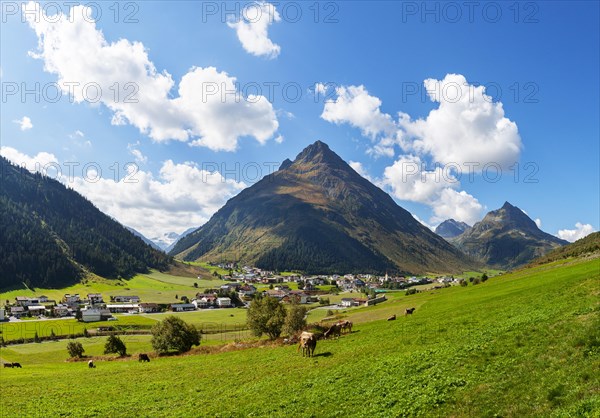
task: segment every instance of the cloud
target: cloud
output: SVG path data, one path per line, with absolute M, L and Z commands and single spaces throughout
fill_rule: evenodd
M 375 183 L 362 164 L 362 163 L 354 161 L 349 161 L 349 165 L 360 175 L 371 182 L 371 183 Z
M 429 154 L 437 162 L 462 164 L 470 162 L 480 163 L 479 170 L 487 163 L 496 163 L 505 168 L 518 161 L 522 145 L 516 124 L 505 117 L 502 102 L 493 102 L 491 97 L 486 95 L 484 86 L 477 87 L 468 83 L 463 75 L 457 74 L 449 74 L 442 80 L 428 79 L 423 82 L 431 100 L 439 103 L 439 107 L 431 111 L 425 119 L 412 120 L 409 115 L 400 112 L 398 123 L 400 129 L 399 142 L 404 149 L 423 154 Z
M 317 82 L 314 86 L 314 91 L 315 95 L 322 95 L 326 94 L 328 90 L 328 86 L 327 85 L 323 83 Z
M 385 168 L 384 173 L 383 184 L 391 189 L 392 195 L 401 200 L 406 200 L 425 204 L 431 207 L 434 214 L 431 219 L 431 223 L 438 223 L 449 218 L 465 222 L 471 225 L 480 219 L 483 207 L 476 198 L 464 191 L 455 191 L 461 185 L 457 178 L 450 173 L 438 166 L 431 170 L 427 170 L 424 162 L 420 157 L 412 155 L 402 156 L 391 166 Z
M 441 192 L 438 199 L 432 206 L 434 214 L 431 222 L 438 223 L 451 218 L 472 225 L 481 220 L 481 213 L 484 208 L 476 198 L 465 191 L 459 191 L 445 187 Z
M 148 158 L 136 147 L 140 147 L 140 141 L 135 142 L 137 143 L 129 144 L 128 143 L 127 148 L 130 154 L 135 158 L 135 162 L 139 163 L 140 164 L 145 164 L 148 162 Z
M 341 86 L 336 88 L 336 99 L 327 101 L 325 103 L 321 118 L 329 122 L 337 124 L 347 123 L 354 127 L 359 128 L 364 136 L 374 139 L 379 135 L 384 134 L 393 134 L 396 129 L 394 122 L 390 115 L 380 112 L 381 101 L 379 98 L 370 95 L 363 85 L 358 86 Z
M 541 229 L 542 223 L 541 219 L 540 218 L 536 218 L 534 221 L 537 226 L 537 227 Z
M 241 16 L 237 17 L 236 21 L 231 21 L 227 23 L 229 27 L 236 30 L 237 36 L 245 51 L 256 56 L 263 56 L 272 59 L 277 57 L 280 53 L 281 47 L 270 40 L 268 34 L 268 28 L 274 22 L 279 22 L 281 19 L 279 14 L 274 5 L 267 2 L 260 1 L 250 3 L 243 8 Z
M 207 147 L 215 151 L 234 151 L 241 137 L 254 137 L 261 145 L 274 135 L 278 128 L 278 121 L 271 103 L 263 96 L 243 96 L 236 88 L 236 78 L 213 67 L 195 67 L 183 76 L 177 89 L 178 96 L 172 93 L 176 84 L 167 70 L 159 72 L 148 56 L 147 51 L 141 42 L 124 39 L 109 43 L 93 21 L 85 20 L 93 12 L 84 6 L 71 7 L 69 16 L 51 17 L 42 16 L 43 11 L 38 3 L 30 2 L 22 7 L 28 10 L 38 10 L 33 14 L 27 14 L 28 23 L 38 36 L 38 51 L 30 54 L 35 58 L 43 60 L 45 71 L 57 75 L 59 87 L 77 103 L 105 104 L 113 113 L 111 122 L 115 125 L 131 124 L 157 142 L 170 140 L 191 141 L 193 145 Z
M 44 173 L 49 170 L 55 170 L 55 168 L 58 164 L 58 159 L 54 154 L 46 152 L 40 152 L 33 157 L 25 154 L 12 147 L 4 146 L 0 148 L 0 154 L 14 164 L 25 168 L 31 172 L 40 172 Z
M 190 227 L 202 225 L 230 198 L 246 187 L 244 183 L 225 178 L 219 173 L 199 169 L 194 163 L 186 162 L 179 165 L 168 159 L 163 164 L 156 179 L 150 172 L 141 170 L 131 174 L 126 181 L 116 182 L 112 179 L 101 179 L 95 183 L 87 182 L 82 178 L 75 178 L 71 186 L 94 203 L 100 210 L 113 217 L 123 224 L 132 227 L 147 236 L 159 236 L 166 232 L 174 231 L 180 233 Z
M 575 225 L 575 229 L 571 230 L 566 229 L 558 231 L 558 237 L 567 241 L 573 242 L 582 238 L 596 231 L 592 225 L 588 224 L 583 224 L 578 221 Z
M 32 122 L 30 118 L 26 116 L 22 118 L 17 120 L 13 120 L 13 122 L 20 125 L 20 130 L 25 131 L 33 128 L 33 126 Z

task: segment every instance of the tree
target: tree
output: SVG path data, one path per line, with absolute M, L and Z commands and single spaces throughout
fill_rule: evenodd
M 302 330 L 306 325 L 306 320 L 305 318 L 307 310 L 306 308 L 296 303 L 294 303 L 288 311 L 286 316 L 284 325 L 283 330 L 287 335 L 291 336 L 297 332 Z
M 481 277 L 481 282 L 484 282 L 488 280 L 488 275 L 485 273 L 483 273 Z
M 259 337 L 264 334 L 268 335 L 271 340 L 276 339 L 281 334 L 283 326 L 285 322 L 286 315 L 286 311 L 285 307 L 281 305 L 277 299 L 269 296 L 263 298 L 258 297 L 253 300 L 248 310 L 247 317 L 247 324 L 254 334 Z
M 122 357 L 126 355 L 126 345 L 119 337 L 114 335 L 110 335 L 107 339 L 104 349 L 104 354 L 108 354 L 115 353 Z
M 194 346 L 200 345 L 200 335 L 195 327 L 174 316 L 168 316 L 168 317 L 154 325 L 151 330 L 152 334 L 151 344 L 157 353 L 165 353 L 170 350 L 174 350 L 178 352 L 187 352 Z
M 196 282 L 194 282 L 193 286 L 195 287 L 193 288 L 198 288 L 198 283 Z
M 81 358 L 85 350 L 80 342 L 72 342 L 74 341 L 67 343 L 67 350 L 71 358 L 75 358 L 76 357 Z

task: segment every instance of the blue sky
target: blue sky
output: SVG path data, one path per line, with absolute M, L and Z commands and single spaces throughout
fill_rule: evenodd
M 226 200 L 319 138 L 421 220 L 432 227 L 449 216 L 472 224 L 507 200 L 526 211 L 546 231 L 572 240 L 599 227 L 599 78 L 599 7 L 597 2 L 481 2 L 470 11 L 462 2 L 336 2 L 227 3 L 227 11 L 222 2 L 154 2 L 121 2 L 117 15 L 112 2 L 93 3 L 71 10 L 61 3 L 2 3 L 1 55 L 2 85 L 0 128 L 2 153 L 16 162 L 54 166 L 49 172 L 82 193 L 109 215 L 153 238 L 169 231 L 179 232 L 205 222 Z M 129 161 L 138 167 L 124 178 Z M 21 97 L 24 89 L 40 92 Z M 235 101 L 234 89 L 244 96 Z M 315 95 L 316 82 L 324 89 Z M 123 103 L 130 92 L 133 103 Z

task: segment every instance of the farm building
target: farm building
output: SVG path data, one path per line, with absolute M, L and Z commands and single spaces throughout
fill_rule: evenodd
M 112 298 L 114 302 L 121 303 L 139 303 L 141 299 L 137 296 L 115 296 Z
M 138 312 L 139 310 L 139 306 L 138 304 L 130 303 L 125 303 L 123 304 L 107 304 L 106 307 L 111 313 L 126 313 L 132 311 Z
M 183 303 L 179 304 L 172 304 L 171 306 L 171 310 L 175 312 L 191 311 L 196 310 L 196 306 L 194 304 L 190 303 Z
M 230 298 L 227 297 L 217 298 L 217 303 L 218 307 L 223 308 L 232 306 L 232 302 Z
M 105 309 L 93 308 L 89 308 L 81 311 L 82 317 L 82 322 L 93 322 L 100 321 L 107 318 L 111 317 L 110 311 Z

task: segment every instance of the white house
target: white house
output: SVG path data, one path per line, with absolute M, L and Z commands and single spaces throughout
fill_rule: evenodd
M 154 303 L 140 303 L 138 307 L 140 313 L 148 313 L 159 312 L 159 308 L 158 304 Z
M 217 298 L 217 305 L 221 308 L 230 307 L 232 306 L 232 302 L 230 298 L 226 297 L 221 297 L 223 298 Z
M 46 310 L 45 306 L 41 305 L 30 305 L 29 307 L 28 305 L 28 310 L 32 316 L 37 316 L 44 315 L 46 311 Z
M 88 294 L 87 297 L 90 304 L 100 304 L 104 302 L 103 299 L 102 295 L 98 293 L 94 293 L 92 294 Z
M 63 297 L 62 302 L 68 305 L 75 305 L 80 303 L 80 295 L 78 294 L 72 294 L 74 295 L 69 294 L 65 294 Z
M 25 311 L 24 307 L 20 306 L 13 306 L 10 308 L 10 312 L 11 316 L 14 316 L 18 318 L 24 315 L 25 315 Z
M 69 313 L 69 309 L 67 305 L 62 304 L 58 304 L 53 308 L 55 316 L 59 317 L 63 317 L 68 315 Z

